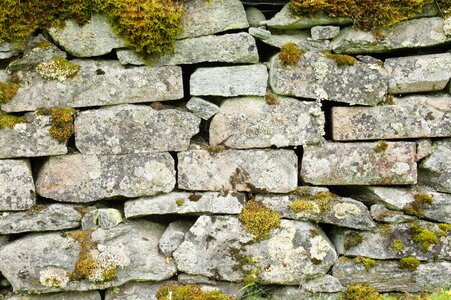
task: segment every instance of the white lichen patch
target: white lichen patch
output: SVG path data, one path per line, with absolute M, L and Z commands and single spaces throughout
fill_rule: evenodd
M 61 57 L 57 57 L 50 60 L 45 61 L 38 64 L 35 70 L 45 79 L 50 80 L 57 80 L 61 82 L 73 77 L 79 72 L 80 66 L 72 63 Z
M 67 285 L 69 281 L 69 277 L 67 272 L 65 270 L 54 268 L 49 268 L 44 270 L 40 271 L 40 276 L 39 280 L 41 284 L 47 287 L 54 288 L 62 288 L 64 289 Z
M 325 241 L 323 237 L 319 236 L 316 236 L 311 239 L 311 244 L 310 255 L 312 259 L 315 259 L 321 261 L 326 257 L 329 252 L 331 248 L 329 244 Z
M 349 215 L 359 215 L 361 212 L 360 208 L 355 204 L 351 203 L 339 203 L 334 206 L 334 216 L 339 219 L 343 219 L 345 218 Z
M 92 249 L 91 253 L 93 260 L 95 260 L 97 264 L 96 266 L 89 275 L 87 279 L 93 282 L 101 282 L 107 280 L 111 280 L 111 278 L 105 278 L 105 273 L 112 269 L 123 268 L 129 265 L 130 263 L 129 253 L 122 247 L 114 246 L 107 246 L 100 244 L 97 245 L 97 249 Z

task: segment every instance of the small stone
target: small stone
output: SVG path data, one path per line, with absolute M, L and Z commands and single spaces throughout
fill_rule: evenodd
M 83 215 L 81 221 L 81 227 L 84 231 L 97 228 L 98 220 L 98 211 L 97 207 L 93 206 L 87 206 L 89 207 L 85 207 L 83 211 Z
M 433 153 L 432 145 L 432 141 L 429 139 L 419 139 L 421 140 L 417 140 L 417 153 L 416 158 L 417 162 L 424 158 L 428 156 Z
M 309 292 L 316 293 L 332 293 L 343 292 L 345 289 L 337 278 L 330 275 L 324 275 L 324 276 L 309 280 L 302 286 L 302 288 Z
M 316 26 L 311 28 L 311 36 L 313 40 L 323 40 L 332 39 L 336 37 L 339 33 L 340 31 L 340 27 L 338 26 Z
M 246 16 L 250 27 L 258 27 L 267 20 L 266 19 L 266 18 L 262 11 L 255 7 L 249 7 L 244 11 L 246 12 Z
M 219 110 L 218 106 L 210 102 L 198 97 L 193 97 L 187 102 L 186 106 L 193 114 L 199 117 L 204 120 L 207 120 L 214 116 Z
M 119 210 L 111 208 L 101 208 L 99 209 L 98 210 L 98 225 L 102 228 L 106 229 L 115 227 L 124 221 L 123 220 L 122 214 Z
M 172 254 L 182 243 L 184 241 L 185 235 L 189 230 L 194 223 L 190 221 L 176 221 L 171 223 L 170 223 L 160 239 L 159 244 L 159 248 L 162 253 L 167 256 L 172 256 Z
M 9 239 L 9 237 L 5 235 L 0 235 L 0 248 L 8 243 Z
M 403 213 L 399 211 L 387 209 L 384 205 L 379 204 L 375 204 L 371 206 L 371 208 L 370 212 L 373 219 L 379 222 L 388 223 L 403 223 L 415 220 L 416 218 L 417 217 L 410 216 Z
M 1 42 L 0 45 L 0 59 L 8 59 L 21 53 L 21 48 L 19 44 L 5 42 Z
M 50 294 L 41 295 L 19 294 L 15 294 L 11 296 L 6 296 L 5 300 L 100 300 L 102 299 L 98 291 L 92 291 L 88 292 L 69 292 Z
M 30 162 L 28 160 L 18 159 L 15 160 L 9 159 L 0 160 L 0 211 L 6 211 L 27 210 L 34 206 L 36 202 L 36 198 L 34 182 L 32 174 Z
M 451 166 L 449 158 L 451 157 L 451 139 L 447 139 L 439 141 L 433 143 L 433 150 L 432 154 L 423 160 L 419 165 L 419 182 L 429 185 L 436 189 L 438 191 L 446 193 L 451 193 Z
M 297 300 L 301 299 L 306 300 L 319 300 L 317 299 L 326 300 L 334 300 L 342 298 L 342 293 L 312 293 L 305 290 L 296 286 L 280 286 L 278 287 L 274 287 L 270 292 L 270 300 Z

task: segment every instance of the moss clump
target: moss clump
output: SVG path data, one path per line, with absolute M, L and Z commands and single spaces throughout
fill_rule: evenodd
M 116 279 L 117 277 L 117 268 L 113 266 L 109 266 L 109 267 L 102 271 L 102 276 L 105 282 L 106 281 L 112 281 Z
M 66 142 L 72 135 L 74 132 L 74 126 L 73 124 L 76 113 L 76 109 L 70 108 L 57 107 L 48 109 L 46 108 L 39 108 L 36 112 L 37 115 L 51 115 L 51 127 L 49 130 L 50 135 L 59 142 L 62 143 Z
M 179 208 L 180 207 L 184 206 L 185 202 L 183 199 L 178 199 L 176 200 L 176 204 Z
M 341 299 L 342 300 L 382 300 L 382 296 L 372 287 L 367 284 L 363 283 L 356 283 L 348 286 L 346 291 Z
M 388 147 L 388 143 L 386 141 L 382 140 L 380 141 L 379 141 L 373 149 L 373 151 L 377 153 L 381 153 L 385 151 Z
M 359 233 L 355 232 L 349 232 L 351 233 L 346 234 L 345 238 L 344 245 L 345 250 L 348 250 L 359 245 L 363 242 L 363 238 Z
M 292 193 L 300 198 L 291 203 L 289 207 L 293 212 L 298 213 L 303 212 L 314 213 L 320 215 L 325 215 L 329 211 L 330 207 L 330 202 L 334 200 L 337 196 L 330 192 L 326 192 L 322 191 L 315 194 L 311 194 L 309 190 L 301 187 Z
M 66 236 L 70 237 L 79 243 L 80 247 L 79 254 L 78 258 L 76 262 L 74 271 L 71 275 L 71 280 L 76 280 L 89 279 L 99 266 L 98 262 L 91 254 L 91 250 L 96 249 L 97 245 L 92 239 L 91 235 L 93 231 L 87 230 L 89 231 L 75 231 L 66 233 Z
M 300 199 L 302 200 L 296 200 L 292 202 L 289 206 L 290 210 L 296 213 L 304 212 L 311 213 L 312 213 L 318 210 L 318 208 L 316 204 L 310 201 L 304 200 Z
M 347 66 L 354 65 L 357 61 L 357 59 L 349 55 L 335 54 L 332 53 L 328 51 L 325 51 L 323 52 L 325 56 L 334 60 L 338 66 Z
M 291 43 L 284 44 L 281 48 L 279 56 L 279 59 L 282 65 L 296 65 L 299 61 L 302 55 L 302 51 L 296 44 L 291 42 Z
M 203 291 L 199 285 L 187 284 L 185 285 L 172 284 L 168 285 L 163 285 L 157 292 L 155 297 L 159 300 L 233 300 L 233 298 L 223 293 L 218 290 L 207 291 Z
M 265 96 L 265 100 L 268 105 L 275 105 L 279 104 L 280 101 L 277 96 L 273 93 L 267 93 Z
M 407 257 L 400 259 L 400 260 L 398 265 L 400 269 L 407 269 L 411 271 L 415 271 L 419 266 L 420 265 L 420 261 L 416 258 L 412 257 Z
M 248 232 L 254 235 L 257 241 L 268 239 L 270 234 L 271 230 L 280 227 L 280 214 L 265 206 L 262 202 L 253 199 L 248 201 L 246 205 L 242 210 L 238 217 L 240 221 Z
M 400 240 L 394 240 L 392 244 L 392 246 L 393 250 L 397 253 L 401 253 L 404 249 L 405 247 L 402 241 Z
M 356 257 L 355 259 L 354 257 L 354 262 L 363 264 L 366 270 L 368 271 L 372 268 L 377 264 L 375 260 L 370 258 L 364 257 Z
M 420 218 L 424 217 L 424 213 L 423 208 L 431 204 L 433 200 L 433 196 L 428 194 L 416 194 L 414 197 L 414 201 L 412 202 L 406 207 L 405 212 L 412 215 L 416 216 Z
M 450 231 L 451 231 L 451 224 L 450 224 L 443 223 L 439 224 L 440 231 L 441 230 L 447 233 Z
M 396 104 L 394 102 L 394 96 L 392 94 L 388 94 L 383 102 L 384 105 L 392 105 Z
M 36 67 L 36 71 L 45 79 L 50 80 L 54 80 L 63 81 L 69 78 L 72 78 L 77 75 L 80 69 L 79 65 L 73 63 L 62 57 L 55 57 L 53 59 L 39 63 Z
M 21 116 L 21 117 L 13 115 L 5 114 L 0 114 L 0 129 L 6 127 L 10 128 L 14 128 L 15 125 L 21 123 L 26 123 L 28 122 L 26 118 Z
M 430 246 L 434 245 L 439 243 L 439 240 L 436 234 L 432 231 L 424 228 L 415 224 L 413 224 L 410 228 L 411 231 L 413 236 L 411 240 L 416 243 L 420 246 L 423 252 L 427 252 L 428 251 Z
M 1 104 L 7 103 L 12 100 L 17 93 L 18 89 L 19 89 L 19 85 L 15 83 L 8 83 L 0 82 L 0 104 Z

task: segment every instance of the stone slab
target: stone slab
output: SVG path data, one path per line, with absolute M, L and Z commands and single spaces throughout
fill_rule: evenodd
M 20 160 L 7 159 L 3 160 L 0 160 L 0 211 L 6 211 L 27 210 L 34 206 L 36 202 L 36 198 L 34 182 L 32 174 L 30 162 L 27 160 L 22 159 Z
M 433 150 L 432 154 L 423 160 L 419 165 L 419 182 L 429 185 L 436 189 L 438 191 L 446 193 L 451 193 L 451 166 L 450 162 L 451 152 L 451 139 L 445 139 L 433 143 Z
M 197 97 L 193 97 L 186 103 L 186 107 L 195 115 L 199 117 L 204 120 L 208 120 L 209 119 L 213 116 L 219 111 L 219 107 L 215 104 L 201 98 Z
M 185 238 L 185 234 L 187 233 L 194 223 L 192 221 L 182 220 L 178 220 L 170 223 L 160 239 L 159 244 L 159 248 L 162 253 L 169 257 L 173 255 L 171 254 L 181 245 Z
M 15 294 L 10 296 L 6 296 L 5 300 L 100 300 L 102 299 L 98 291 L 93 291 L 89 292 L 76 292 L 58 293 L 41 295 L 19 294 Z
M 387 209 L 384 205 L 379 204 L 375 204 L 371 206 L 371 208 L 370 212 L 373 219 L 378 222 L 385 223 L 402 223 L 416 220 L 417 218 L 413 216 L 407 215 L 400 211 Z
M 340 27 L 338 26 L 316 26 L 311 28 L 311 35 L 313 40 L 323 40 L 332 39 L 336 37 L 339 33 L 340 31 Z

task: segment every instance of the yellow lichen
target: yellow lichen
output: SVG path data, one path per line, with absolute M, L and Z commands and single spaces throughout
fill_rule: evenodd
M 416 258 L 412 257 L 406 257 L 401 259 L 400 260 L 398 264 L 398 265 L 400 269 L 407 269 L 411 271 L 415 271 L 419 266 L 420 265 L 420 261 Z
M 56 58 L 39 63 L 36 67 L 36 71 L 45 79 L 50 80 L 54 80 L 63 81 L 69 78 L 72 78 L 77 75 L 80 69 L 79 65 L 73 63 L 62 57 L 54 57 Z
M 291 43 L 284 44 L 281 48 L 279 56 L 279 59 L 282 65 L 296 65 L 299 61 L 302 55 L 302 51 L 295 43 L 289 42 Z
M 334 54 L 329 51 L 325 51 L 323 52 L 325 56 L 334 60 L 338 66 L 354 65 L 357 61 L 357 59 L 349 55 L 338 54 Z
M 8 114 L 0 114 L 0 129 L 4 127 L 13 128 L 17 124 L 23 123 L 27 123 L 28 122 L 26 118 L 21 116 L 17 116 Z
M 238 217 L 240 221 L 248 232 L 254 235 L 257 241 L 268 239 L 271 231 L 273 229 L 280 227 L 280 214 L 265 206 L 262 202 L 253 199 L 248 201 L 246 205 L 242 210 Z
M 19 87 L 20 86 L 16 83 L 9 82 L 9 83 L 0 82 L 0 104 L 2 104 L 10 102 L 14 97 L 17 94 Z
M 199 285 L 189 284 L 184 285 L 172 284 L 164 285 L 160 287 L 156 294 L 156 298 L 159 300 L 233 300 L 232 297 L 225 294 L 218 290 L 204 291 Z
M 44 108 L 39 108 L 36 112 L 37 115 L 51 115 L 51 126 L 49 130 L 50 135 L 59 142 L 62 143 L 66 142 L 72 135 L 74 132 L 74 124 L 73 124 L 76 113 L 76 110 L 72 108 L 55 107 L 50 109 Z

